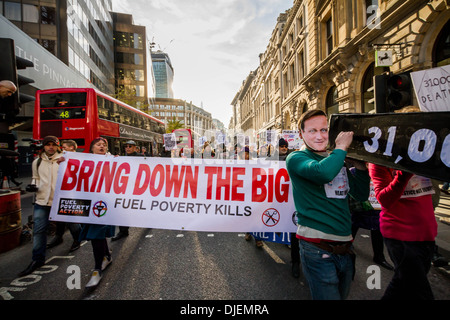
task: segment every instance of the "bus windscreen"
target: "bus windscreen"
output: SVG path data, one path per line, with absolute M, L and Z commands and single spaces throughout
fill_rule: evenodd
M 59 108 L 64 107 L 62 108 L 75 107 L 86 107 L 87 93 L 85 92 L 77 92 L 73 93 L 65 93 L 43 94 L 40 95 L 40 108 Z

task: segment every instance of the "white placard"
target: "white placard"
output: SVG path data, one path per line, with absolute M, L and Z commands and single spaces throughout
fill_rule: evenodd
M 430 69 L 414 72 L 411 73 L 411 77 L 420 108 L 423 111 L 450 111 L 450 65 L 446 65 L 446 66 Z

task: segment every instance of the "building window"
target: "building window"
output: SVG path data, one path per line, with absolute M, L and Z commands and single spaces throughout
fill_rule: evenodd
M 297 17 L 297 23 L 296 21 L 297 27 L 297 33 L 300 33 L 304 26 L 304 24 L 303 11 L 299 17 Z
M 41 23 L 43 24 L 52 25 L 56 25 L 56 10 L 54 7 L 42 6 L 41 7 Z
M 56 55 L 56 41 L 54 40 L 45 39 L 41 39 L 40 42 L 41 45 L 51 53 L 54 55 Z
M 437 39 L 434 50 L 433 58 L 433 62 L 437 67 L 446 65 L 450 64 L 450 20 L 443 28 Z
M 145 77 L 144 70 L 133 70 L 132 73 L 134 76 L 134 80 L 137 81 L 145 81 Z
M 121 80 L 141 81 L 145 81 L 145 77 L 144 70 L 127 69 L 121 68 L 116 68 L 115 75 L 116 73 L 116 79 Z
M 291 78 L 290 88 L 291 92 L 295 87 L 296 83 L 295 64 L 293 62 L 290 66 L 290 80 Z
M 145 97 L 145 87 L 141 85 L 137 85 L 135 86 L 131 86 L 132 93 L 133 92 L 134 92 L 136 97 Z
M 299 80 L 302 80 L 304 78 L 305 74 L 305 69 L 304 65 L 305 61 L 304 56 L 304 51 L 302 51 L 298 54 L 298 58 L 299 74 Z
M 132 64 L 139 65 L 143 65 L 144 61 L 144 57 L 143 54 L 126 53 L 122 52 L 116 52 L 116 63 Z
M 73 20 L 69 17 L 67 19 L 67 25 L 68 31 L 73 37 L 74 33 L 74 28 L 75 28 Z
M 122 47 L 138 49 L 142 49 L 144 48 L 143 37 L 142 35 L 135 33 L 121 32 L 117 32 L 116 31 L 114 41 L 115 39 L 115 46 Z
M 39 7 L 36 5 L 23 4 L 23 20 L 24 22 L 39 23 Z
M 332 114 L 336 114 L 339 113 L 339 104 L 337 100 L 338 98 L 338 91 L 336 86 L 332 86 L 329 90 L 327 94 L 326 101 L 326 108 L 328 116 L 330 118 Z
M 332 54 L 331 53 L 333 49 L 333 29 L 332 18 L 330 17 L 326 22 L 326 55 Z
M 69 65 L 72 65 L 72 67 L 75 63 L 75 54 L 72 48 L 69 46 L 68 52 L 69 54 Z
M 362 94 L 362 102 L 361 100 L 362 106 L 361 110 L 363 113 L 367 113 L 374 109 L 374 103 L 369 103 L 370 100 L 374 98 L 374 94 L 373 90 L 369 92 L 369 88 L 373 87 L 374 67 L 374 63 L 372 63 L 366 71 L 363 78 L 361 90 Z
M 5 1 L 4 6 L 4 14 L 7 19 L 14 21 L 20 21 L 22 20 L 21 9 L 21 4 L 7 1 Z

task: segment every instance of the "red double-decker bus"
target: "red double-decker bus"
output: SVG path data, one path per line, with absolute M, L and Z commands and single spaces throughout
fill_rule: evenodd
M 34 140 L 41 140 L 48 135 L 56 136 L 61 140 L 71 139 L 77 142 L 80 152 L 89 152 L 89 147 L 92 140 L 98 137 L 105 137 L 108 141 L 109 149 L 112 154 L 123 154 L 126 141 L 133 140 L 141 147 L 146 147 L 149 154 L 156 155 L 162 150 L 165 127 L 164 123 L 148 114 L 130 106 L 99 91 L 91 88 L 59 88 L 61 89 L 38 90 L 36 93 L 33 135 Z

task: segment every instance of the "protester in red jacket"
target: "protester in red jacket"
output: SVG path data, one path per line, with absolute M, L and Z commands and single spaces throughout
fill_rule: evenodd
M 382 207 L 380 215 L 380 229 L 385 241 L 388 252 L 395 266 L 395 273 L 382 299 L 430 299 L 434 298 L 427 276 L 430 267 L 435 244 L 434 241 L 437 234 L 437 225 L 434 213 L 432 198 L 433 189 L 430 179 L 417 176 L 406 172 L 396 170 L 373 164 L 369 164 L 369 173 L 373 182 L 376 197 Z

